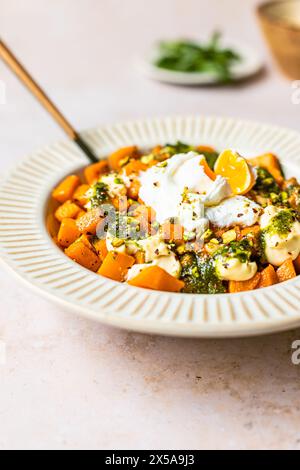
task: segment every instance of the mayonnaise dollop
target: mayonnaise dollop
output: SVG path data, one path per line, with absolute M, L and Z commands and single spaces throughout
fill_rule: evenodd
M 282 234 L 265 231 L 264 236 L 265 255 L 268 262 L 276 266 L 280 266 L 285 261 L 290 258 L 290 259 L 295 260 L 298 256 L 300 252 L 300 223 L 295 220 L 286 234 Z M 267 229 L 272 226 L 272 219 L 284 209 L 273 206 L 268 206 L 264 211 L 264 212 L 260 219 L 260 226 L 262 230 Z
M 161 256 L 155 259 L 151 263 L 143 264 L 137 264 L 130 268 L 127 275 L 127 281 L 128 281 L 134 278 L 143 271 L 143 270 L 152 266 L 159 266 L 171 275 L 177 278 L 181 277 L 180 276 L 181 270 L 181 266 L 180 262 L 176 258 L 175 253 L 171 253 L 166 256 Z
M 141 186 L 139 195 L 144 202 L 155 210 L 157 221 L 161 224 L 171 218 L 179 218 L 180 222 L 187 231 L 196 230 L 205 230 L 207 226 L 207 221 L 200 219 L 205 219 L 204 214 L 204 207 L 220 203 L 225 198 L 231 196 L 231 189 L 226 179 L 220 176 L 214 181 L 207 176 L 202 165 L 200 163 L 204 157 L 194 152 L 190 152 L 186 154 L 179 154 L 174 156 L 168 160 L 151 168 L 145 172 L 143 172 L 139 175 Z
M 228 258 L 218 257 L 215 261 L 215 265 L 217 274 L 220 279 L 228 281 L 246 281 L 252 278 L 256 274 L 257 270 L 257 264 L 254 262 L 242 262 L 237 258 Z

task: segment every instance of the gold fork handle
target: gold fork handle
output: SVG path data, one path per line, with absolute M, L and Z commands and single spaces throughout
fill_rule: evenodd
M 7 65 L 27 88 L 37 99 L 45 109 L 49 112 L 59 125 L 71 139 L 75 141 L 86 154 L 91 161 L 96 162 L 98 159 L 91 150 L 56 106 L 47 95 L 10 50 L 0 38 L 0 56 Z

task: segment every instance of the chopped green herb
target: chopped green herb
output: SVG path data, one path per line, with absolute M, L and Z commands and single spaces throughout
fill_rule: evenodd
M 168 162 L 166 161 L 163 162 L 158 165 L 158 166 L 162 168 L 164 168 L 168 166 Z
M 114 183 L 119 185 L 123 184 L 123 182 L 121 178 L 117 177 L 116 177 L 114 181 Z
M 295 210 L 289 209 L 284 209 L 281 211 L 271 219 L 270 225 L 263 231 L 271 235 L 277 234 L 281 236 L 285 236 L 289 233 L 294 222 L 297 221 L 297 214 Z
M 261 231 L 259 237 L 259 243 L 257 255 L 258 255 L 258 260 L 256 260 L 260 263 L 257 263 L 261 265 L 267 262 L 266 255 L 265 256 L 266 245 L 265 232 L 263 231 Z
M 271 174 L 264 168 L 259 167 L 255 170 L 257 171 L 257 176 L 256 183 L 253 189 L 254 191 L 258 193 L 262 196 L 270 197 L 271 193 L 272 194 L 278 195 L 280 192 L 280 188 Z
M 300 210 L 300 186 L 295 178 L 291 178 L 287 183 L 285 186 L 288 198 L 288 202 L 290 206 L 298 211 Z
M 246 238 L 241 239 L 243 240 L 237 241 L 233 241 L 226 245 L 222 246 L 219 250 L 214 253 L 214 257 L 220 257 L 237 258 L 240 262 L 244 263 L 250 260 L 252 253 L 252 247 L 250 241 Z
M 226 288 L 223 282 L 217 276 L 213 259 L 207 256 L 198 256 L 194 253 L 190 252 L 182 256 L 180 260 L 182 267 L 181 279 L 185 282 L 185 286 L 183 292 L 190 293 L 207 294 L 226 293 Z
M 207 44 L 200 44 L 189 40 L 169 41 L 164 41 L 159 44 L 158 59 L 154 62 L 157 67 L 174 71 L 194 73 L 195 72 L 210 73 L 214 74 L 219 82 L 228 82 L 232 80 L 231 67 L 242 59 L 234 50 L 222 47 L 220 42 L 221 38 L 221 33 L 215 32 Z
M 161 151 L 161 153 L 165 153 L 171 155 L 169 156 L 173 156 L 177 154 L 187 153 L 191 151 L 195 151 L 196 153 L 196 147 L 188 145 L 180 141 L 176 142 L 178 143 L 172 144 L 166 144 Z
M 109 189 L 107 185 L 105 183 L 101 182 L 97 182 L 93 187 L 93 195 L 90 200 L 92 208 L 95 208 L 106 202 L 109 198 L 108 193 Z
M 142 230 L 139 222 L 135 219 L 129 216 L 117 212 L 113 214 L 112 220 L 108 222 L 108 230 L 115 238 L 125 240 L 138 240 L 143 239 L 147 236 L 146 229 Z

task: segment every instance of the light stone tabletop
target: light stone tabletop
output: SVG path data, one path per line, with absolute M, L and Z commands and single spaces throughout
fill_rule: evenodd
M 84 320 L 39 297 L 1 268 L 0 340 L 6 344 L 6 359 L 0 366 L 0 448 L 7 449 L 143 449 L 263 449 L 300 449 L 300 367 L 291 363 L 291 343 L 300 337 L 300 330 L 266 337 L 232 340 L 189 340 L 149 336 L 122 331 Z M 174 114 L 214 114 L 257 120 L 300 129 L 300 105 L 293 104 L 291 82 L 282 77 L 272 64 L 255 20 L 253 0 L 59 0 L 0 0 L 0 33 L 79 129 L 134 118 Z M 204 36 L 216 27 L 222 29 L 231 37 L 240 38 L 254 47 L 265 58 L 267 70 L 255 80 L 238 86 L 221 88 L 173 87 L 152 82 L 140 76 L 133 67 L 133 58 L 156 39 L 169 36 Z M 27 153 L 63 137 L 61 132 L 4 66 L 0 63 L 0 80 L 6 84 L 6 104 L 0 104 L 0 171 L 2 175 Z

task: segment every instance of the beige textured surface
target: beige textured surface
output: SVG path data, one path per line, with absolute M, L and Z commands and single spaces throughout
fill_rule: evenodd
M 1 269 L 0 339 L 7 343 L 7 363 L 0 367 L 0 448 L 283 448 L 300 448 L 300 401 L 299 397 L 300 367 L 291 365 L 291 342 L 300 338 L 300 331 L 256 339 L 221 341 L 180 340 L 145 336 L 119 331 L 79 319 L 34 295 Z M 83 0 L 37 1 L 0 0 L 0 31 L 79 128 L 90 127 L 97 123 L 173 113 L 201 113 L 239 116 L 299 128 L 300 105 L 293 105 L 291 84 L 278 75 L 271 65 L 265 75 L 247 85 L 223 89 L 175 88 L 147 81 L 137 75 L 131 65 L 133 53 L 143 50 L 153 39 L 163 35 L 204 33 L 224 21 L 229 36 L 242 37 L 266 54 L 252 14 L 254 1 L 216 0 L 207 1 L 197 0 Z M 7 105 L 0 105 L 0 171 L 5 171 L 24 154 L 62 136 L 56 127 L 0 64 L 0 78 L 7 83 Z

